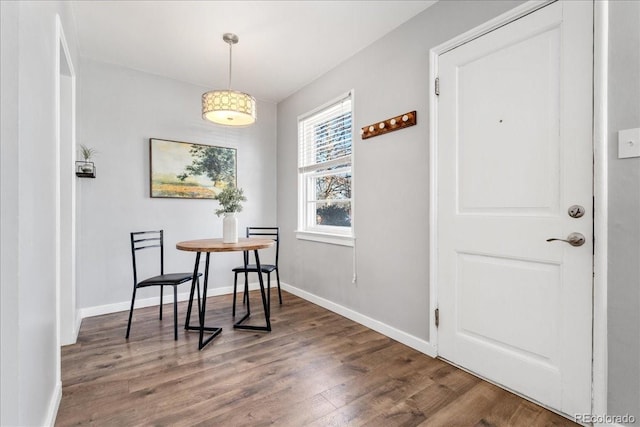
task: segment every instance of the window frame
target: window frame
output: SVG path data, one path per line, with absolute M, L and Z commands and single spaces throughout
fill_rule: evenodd
M 355 149 L 354 138 L 355 134 L 354 105 L 354 91 L 350 90 L 310 111 L 298 116 L 297 120 L 298 132 L 298 139 L 297 143 L 298 155 L 297 175 L 298 179 L 298 223 L 295 237 L 299 239 L 346 246 L 354 246 L 355 235 L 354 218 L 355 207 L 354 202 L 354 155 Z M 351 126 L 351 153 L 338 159 L 333 159 L 326 162 L 302 166 L 301 158 L 304 150 L 302 149 L 305 121 L 346 100 L 350 100 Z M 316 222 L 309 216 L 315 216 L 315 207 L 320 200 L 309 198 L 309 180 L 313 180 L 319 177 L 329 175 L 339 175 L 347 172 L 350 176 L 350 199 L 336 199 L 350 203 L 350 217 L 351 223 L 350 227 L 310 224 Z M 337 167 L 332 173 L 327 171 L 327 167 Z

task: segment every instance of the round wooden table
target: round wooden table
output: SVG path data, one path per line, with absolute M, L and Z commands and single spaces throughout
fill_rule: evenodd
M 177 250 L 196 252 L 194 271 L 187 313 L 187 318 L 185 329 L 199 331 L 199 349 L 201 349 L 221 333 L 222 328 L 205 326 L 205 317 L 210 253 L 215 252 L 254 251 L 257 271 L 261 271 L 258 250 L 268 248 L 275 244 L 274 240 L 261 238 L 239 238 L 238 243 L 223 243 L 223 238 L 204 239 L 185 241 L 176 244 Z M 242 325 L 244 321 L 250 317 L 250 307 L 247 303 L 247 312 L 244 317 L 234 324 L 235 329 L 271 331 L 270 318 L 270 312 L 266 298 L 262 274 L 258 274 L 266 324 L 265 326 Z M 198 293 L 199 327 L 194 327 L 189 325 L 194 293 L 197 285 Z M 200 290 L 198 276 L 200 257 L 203 252 L 206 253 L 202 300 L 200 303 Z M 212 333 L 204 340 L 204 331 Z

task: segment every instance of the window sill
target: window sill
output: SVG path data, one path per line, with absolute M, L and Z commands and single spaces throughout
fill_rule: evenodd
M 302 231 L 298 230 L 296 234 L 297 239 L 313 241 L 343 246 L 353 247 L 355 239 L 352 235 L 341 235 L 317 232 L 306 231 Z

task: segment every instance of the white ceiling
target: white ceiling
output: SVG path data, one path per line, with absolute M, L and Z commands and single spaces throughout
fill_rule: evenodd
M 78 31 L 80 56 L 115 64 L 203 86 L 209 89 L 227 88 L 228 82 L 228 45 L 222 41 L 222 33 L 235 32 L 241 40 L 233 49 L 233 66 L 232 89 L 247 92 L 264 101 L 280 101 L 433 4 L 434 0 L 350 1 L 71 1 L 72 9 Z

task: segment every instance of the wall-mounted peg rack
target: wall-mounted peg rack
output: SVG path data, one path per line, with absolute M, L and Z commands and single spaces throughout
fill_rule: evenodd
M 415 125 L 417 122 L 417 115 L 416 111 L 412 111 L 371 125 L 361 128 L 361 136 L 363 140 L 407 127 Z

